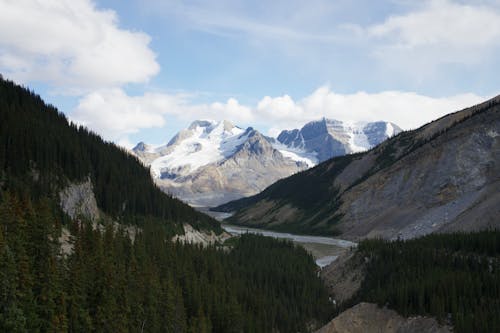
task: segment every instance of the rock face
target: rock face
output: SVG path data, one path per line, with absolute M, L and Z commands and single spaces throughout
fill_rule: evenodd
M 231 219 L 236 223 L 286 230 L 299 230 L 303 232 L 330 233 L 341 234 L 343 238 L 355 240 L 366 237 L 401 238 L 411 238 L 434 232 L 465 231 L 500 227 L 500 103 L 500 96 L 482 104 L 444 117 L 413 131 L 401 133 L 367 152 L 335 158 L 316 167 L 272 185 L 265 191 L 253 197 L 227 204 L 217 209 L 226 211 L 239 210 Z
M 284 155 L 281 151 L 274 147 L 274 139 L 264 136 L 252 128 L 243 129 L 235 126 L 227 121 L 216 122 L 210 121 L 195 121 L 187 129 L 180 132 L 165 146 L 153 148 L 143 143 L 138 144 L 132 151 L 146 164 L 150 166 L 152 175 L 158 185 L 166 192 L 196 206 L 212 206 L 260 192 L 273 182 L 307 168 L 308 164 L 293 154 Z
M 94 194 L 92 183 L 89 178 L 87 181 L 79 184 L 71 184 L 59 193 L 61 209 L 73 219 L 81 215 L 93 221 L 99 219 L 100 214 Z
M 398 333 L 418 333 L 422 332 L 437 333 L 448 333 L 453 331 L 450 327 L 439 324 L 435 319 L 421 316 L 406 318 L 401 316 L 392 310 L 380 308 L 376 304 L 366 303 L 360 303 L 343 312 L 315 333 L 367 333 L 371 332 Z
M 290 148 L 294 148 L 316 156 L 317 162 L 322 162 L 333 157 L 364 151 L 372 147 L 401 132 L 401 129 L 393 123 L 380 121 L 368 123 L 364 122 L 348 123 L 336 120 L 323 118 L 322 120 L 310 122 L 305 125 L 300 129 L 288 130 L 282 131 L 277 138 L 277 141 Z
M 178 235 L 174 236 L 172 240 L 190 244 L 201 244 L 202 246 L 206 246 L 213 245 L 218 243 L 222 243 L 226 240 L 232 236 L 226 232 L 220 233 L 222 234 L 216 235 L 213 231 L 207 232 L 198 231 L 188 224 L 183 225 L 184 233 L 183 235 Z

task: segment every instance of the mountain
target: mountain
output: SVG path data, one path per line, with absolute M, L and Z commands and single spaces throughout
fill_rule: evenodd
M 401 128 L 394 124 L 389 122 L 380 121 L 376 122 L 359 122 L 351 123 L 330 119 L 324 118 L 318 121 L 309 122 L 300 129 L 288 130 L 282 131 L 277 138 L 277 141 L 289 148 L 313 155 L 318 162 L 322 162 L 333 157 L 365 151 L 391 137 L 401 132 Z
M 305 233 L 336 234 L 348 239 L 358 239 L 366 237 L 380 237 L 389 239 L 410 238 L 434 232 L 465 231 L 500 227 L 500 134 L 500 96 L 475 106 L 446 116 L 415 130 L 400 133 L 367 152 L 338 157 L 324 162 L 313 168 L 277 182 L 259 194 L 220 206 L 214 210 L 237 212 L 229 219 L 232 223 Z
M 181 131 L 166 145 L 154 148 L 141 142 L 131 151 L 142 160 L 144 164 L 149 166 L 154 180 L 162 190 L 197 206 L 211 206 L 258 193 L 277 180 L 305 169 L 313 163 L 285 149 L 287 147 L 275 148 L 275 140 L 265 136 L 251 127 L 245 129 L 235 126 L 228 121 L 213 121 L 199 120 L 194 122 L 186 129 Z
M 320 161 L 332 157 L 365 150 L 400 131 L 396 125 L 385 122 L 347 124 L 335 120 L 324 119 L 304 125 L 301 130 L 283 131 L 276 139 L 265 136 L 253 128 L 242 129 L 227 121 L 218 121 L 196 120 L 186 129 L 179 132 L 164 146 L 156 147 L 140 142 L 132 150 L 150 169 L 154 180 L 164 191 L 195 206 L 213 206 L 258 193 L 274 182 L 315 165 Z
M 52 201 L 56 201 L 71 218 L 83 214 L 90 218 L 107 217 L 124 224 L 140 224 L 146 220 L 153 219 L 172 232 L 182 233 L 182 224 L 187 223 L 196 228 L 211 229 L 220 232 L 220 226 L 216 221 L 190 207 L 182 202 L 163 193 L 153 182 L 147 169 L 134 157 L 124 150 L 104 140 L 87 129 L 69 122 L 55 107 L 45 104 L 39 96 L 8 81 L 0 79 L 0 191 L 12 192 L 36 200 L 47 197 Z

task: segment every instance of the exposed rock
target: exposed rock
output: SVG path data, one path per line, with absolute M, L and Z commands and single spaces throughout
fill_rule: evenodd
M 69 230 L 65 227 L 63 227 L 61 231 L 61 234 L 58 240 L 60 244 L 61 248 L 61 252 L 63 256 L 65 256 L 71 254 L 73 250 L 73 245 L 71 242 L 71 235 Z
M 451 327 L 439 324 L 435 319 L 427 317 L 418 316 L 414 317 L 404 318 L 394 311 L 389 309 L 379 307 L 375 304 L 367 303 L 360 303 L 343 312 L 318 331 L 316 333 L 376 333 L 419 333 L 423 332 L 430 333 L 447 333 L 452 332 Z
M 94 194 L 91 180 L 87 179 L 85 182 L 78 184 L 71 184 L 59 192 L 60 204 L 63 211 L 73 219 L 80 215 L 90 219 L 90 220 L 95 221 L 100 218 L 100 214 Z
M 184 231 L 184 235 L 177 235 L 172 238 L 173 241 L 177 241 L 185 243 L 198 244 L 202 244 L 203 246 L 207 246 L 212 244 L 223 243 L 227 239 L 232 236 L 226 232 L 224 232 L 218 235 L 211 231 L 208 233 L 205 231 L 201 231 L 194 229 L 190 224 L 183 224 Z

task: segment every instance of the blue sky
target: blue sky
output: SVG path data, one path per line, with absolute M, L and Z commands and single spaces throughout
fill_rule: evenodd
M 409 130 L 442 115 L 470 105 L 500 93 L 498 74 L 500 47 L 500 1 L 406 0 L 381 1 L 313 0 L 264 1 L 218 0 L 209 1 L 111 0 L 101 1 L 79 0 L 42 1 L 28 0 L 0 0 L 0 73 L 35 90 L 75 121 L 87 125 L 106 138 L 128 147 L 140 140 L 155 144 L 165 143 L 178 131 L 195 119 L 204 118 L 219 120 L 228 119 L 241 126 L 253 126 L 267 134 L 277 134 L 281 129 L 299 127 L 305 123 L 323 116 L 348 121 L 389 120 Z

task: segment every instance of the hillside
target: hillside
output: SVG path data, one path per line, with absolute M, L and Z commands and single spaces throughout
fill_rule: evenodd
M 0 82 L 0 189 L 36 199 L 48 197 L 58 201 L 61 193 L 69 187 L 91 181 L 90 190 L 95 197 L 98 208 L 107 216 L 119 222 L 136 224 L 147 218 L 153 218 L 166 225 L 171 231 L 182 232 L 181 223 L 188 223 L 198 228 L 205 228 L 221 231 L 218 223 L 205 215 L 201 214 L 182 202 L 163 193 L 152 181 L 148 171 L 137 159 L 112 143 L 104 141 L 98 136 L 87 129 L 68 122 L 65 116 L 54 107 L 43 102 L 39 96 L 2 78 Z
M 342 312 L 319 332 L 363 332 L 368 328 L 383 332 L 449 332 L 449 327 L 439 327 L 435 319 L 442 325 L 449 324 L 455 332 L 498 332 L 500 328 L 500 319 L 498 315 L 500 306 L 500 231 L 483 231 L 467 233 L 433 234 L 410 240 L 387 241 L 379 240 L 365 240 L 359 243 L 357 248 L 344 258 L 340 266 L 335 262 L 320 273 L 330 289 L 331 297 L 336 300 L 337 312 Z M 347 283 L 356 281 L 349 294 L 345 293 Z M 379 306 L 364 304 L 363 302 L 375 303 Z
M 500 96 L 478 105 L 443 117 L 416 130 L 403 132 L 367 152 L 343 156 L 326 161 L 311 169 L 279 181 L 257 195 L 220 206 L 216 210 L 237 212 L 229 219 L 232 223 L 305 233 L 336 234 L 348 239 L 357 239 L 365 237 L 410 238 L 437 231 L 471 230 L 499 227 L 500 205 L 500 141 Z

